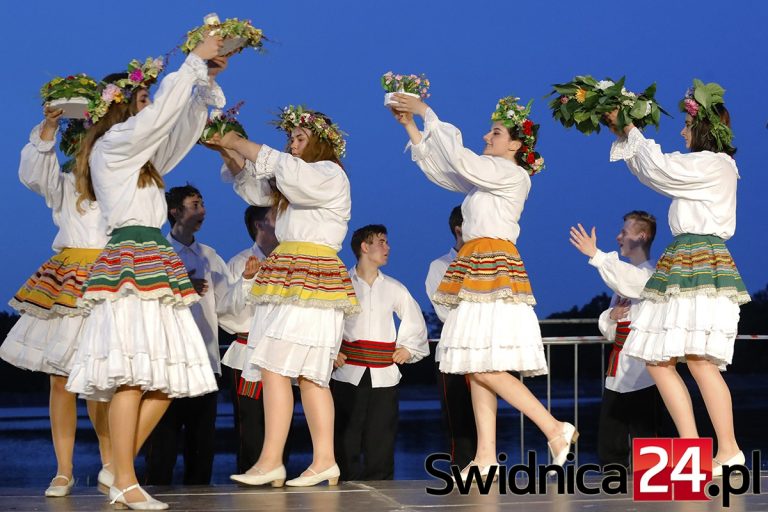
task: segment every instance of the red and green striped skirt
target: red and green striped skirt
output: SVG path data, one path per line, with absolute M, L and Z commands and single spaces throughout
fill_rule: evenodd
M 658 262 L 654 273 L 646 284 L 641 297 L 657 302 L 665 301 L 672 296 L 692 296 L 697 295 L 724 296 L 740 305 L 751 300 L 732 257 L 722 238 L 712 235 L 681 234 L 677 236 L 665 250 Z
M 132 294 L 147 300 L 159 300 L 165 303 L 189 305 L 199 299 L 189 278 L 183 263 L 159 229 L 142 226 L 128 226 L 113 230 L 111 238 L 93 265 L 90 275 L 83 289 L 83 304 L 87 307 L 93 302 L 103 300 L 115 300 L 123 296 Z

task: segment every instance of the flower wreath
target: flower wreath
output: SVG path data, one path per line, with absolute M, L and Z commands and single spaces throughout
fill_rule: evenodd
M 56 77 L 47 83 L 41 88 L 40 94 L 44 104 L 54 100 L 81 97 L 90 100 L 97 98 L 99 93 L 98 88 L 98 84 L 93 78 L 83 73 L 74 75 L 70 75 L 66 77 Z
M 602 125 L 607 124 L 604 115 L 618 109 L 616 125 L 620 131 L 630 123 L 641 129 L 652 124 L 658 129 L 661 114 L 669 115 L 657 102 L 655 98 L 656 87 L 655 83 L 646 88 L 643 92 L 638 94 L 624 88 L 625 76 L 615 82 L 609 78 L 599 81 L 589 75 L 577 76 L 571 81 L 553 85 L 553 91 L 549 94 L 556 96 L 549 103 L 553 118 L 557 120 L 566 128 L 575 126 L 577 130 L 587 135 L 600 131 Z
M 251 47 L 258 51 L 263 51 L 263 42 L 266 38 L 263 35 L 262 30 L 254 27 L 250 20 L 240 20 L 237 18 L 226 19 L 224 22 L 220 22 L 217 16 L 212 14 L 206 17 L 204 25 L 191 30 L 187 34 L 187 39 L 181 46 L 182 53 L 188 54 L 198 46 L 203 40 L 208 32 L 213 30 L 224 39 L 233 38 L 243 38 L 246 44 L 233 52 L 238 53 L 247 47 Z
M 407 75 L 395 74 L 390 70 L 381 77 L 381 84 L 385 91 L 393 93 L 400 92 L 404 92 L 417 95 L 424 99 L 428 98 L 431 95 L 427 92 L 430 86 L 430 82 L 424 74 L 417 75 L 413 74 Z
M 341 131 L 337 124 L 333 123 L 325 116 L 314 111 L 305 109 L 302 105 L 295 106 L 287 105 L 279 115 L 278 120 L 274 122 L 277 128 L 286 132 L 289 138 L 292 130 L 298 127 L 305 128 L 309 130 L 318 137 L 331 145 L 336 156 L 340 159 L 345 155 L 346 149 L 346 142 L 344 138 L 345 132 Z
M 544 169 L 544 158 L 534 149 L 536 142 L 539 125 L 534 123 L 529 118 L 531 107 L 533 100 L 530 100 L 525 107 L 517 103 L 520 98 L 512 96 L 507 96 L 499 100 L 495 110 L 490 119 L 495 122 L 501 122 L 505 127 L 509 128 L 516 127 L 521 137 L 522 146 L 519 151 L 523 152 L 524 167 L 531 177 Z
M 724 105 L 724 89 L 718 84 L 713 82 L 706 84 L 695 78 L 692 87 L 687 90 L 685 96 L 679 103 L 680 111 L 691 115 L 695 123 L 707 119 L 711 125 L 710 132 L 716 141 L 719 152 L 732 148 L 733 131 L 721 119 L 713 107 L 718 104 Z
M 239 134 L 244 138 L 248 138 L 244 128 L 237 118 L 240 109 L 245 102 L 241 101 L 227 110 L 213 109 L 211 112 L 198 142 L 203 143 L 209 141 L 213 135 L 217 133 L 223 136 L 226 132 L 233 131 Z
M 113 83 L 103 84 L 100 96 L 88 103 L 88 115 L 90 122 L 94 124 L 104 116 L 113 102 L 126 103 L 130 100 L 131 94 L 138 88 L 148 88 L 155 83 L 159 75 L 165 67 L 165 61 L 161 57 L 156 58 L 148 57 L 143 64 L 134 59 L 128 65 L 127 71 L 128 77 L 117 80 Z

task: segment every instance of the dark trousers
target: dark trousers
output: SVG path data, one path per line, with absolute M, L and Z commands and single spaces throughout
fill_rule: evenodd
M 237 392 L 241 374 L 241 370 L 231 370 L 232 376 L 231 398 L 233 402 L 234 424 L 235 435 L 238 440 L 237 461 L 237 473 L 244 473 L 254 465 L 258 459 L 262 450 L 265 436 L 265 424 L 263 394 L 261 389 L 257 399 L 239 395 Z M 291 425 L 283 454 L 283 463 L 287 466 L 293 435 L 293 429 Z M 296 400 L 296 394 L 294 389 L 294 400 Z
M 631 450 L 631 443 L 633 438 L 647 438 L 658 437 L 662 429 L 663 403 L 656 385 L 633 392 L 619 393 L 608 389 L 604 390 L 601 406 L 598 433 L 598 457 L 601 464 L 618 463 L 628 467 Z
M 215 426 L 217 407 L 217 391 L 197 397 L 173 399 L 166 412 L 146 442 L 146 462 L 145 485 L 172 485 L 173 472 L 179 449 L 180 435 L 183 430 L 184 485 L 210 485 L 215 448 Z
M 441 403 L 443 430 L 447 435 L 451 457 L 451 462 L 463 468 L 476 456 L 477 434 L 469 384 L 465 375 L 440 373 L 438 362 L 437 379 Z
M 358 386 L 343 382 L 331 381 L 335 412 L 335 444 L 336 458 L 343 480 L 390 480 L 394 478 L 394 455 L 399 415 L 398 406 L 398 387 L 371 388 L 370 368 L 366 370 Z

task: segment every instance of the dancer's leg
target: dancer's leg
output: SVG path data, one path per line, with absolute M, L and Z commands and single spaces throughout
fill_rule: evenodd
M 137 427 L 135 436 L 134 455 L 138 455 L 141 448 L 167 410 L 171 403 L 171 399 L 164 393 L 157 391 L 150 391 L 143 394 L 141 399 L 137 422 Z
M 657 386 L 667 409 L 671 416 L 681 438 L 699 438 L 694 417 L 691 399 L 684 382 L 675 368 L 676 358 L 669 362 L 656 365 L 647 365 L 647 369 Z
M 262 369 L 263 398 L 265 422 L 264 444 L 259 459 L 247 473 L 252 474 L 257 474 L 257 469 L 267 473 L 283 464 L 283 453 L 292 418 L 294 404 L 290 378 L 285 376 Z
M 112 453 L 111 442 L 109 432 L 108 414 L 109 408 L 109 402 L 101 402 L 87 399 L 86 403 L 89 417 L 92 423 L 97 436 L 102 465 L 106 466 L 110 465 L 112 458 Z
M 686 356 L 687 363 L 690 371 L 697 383 L 703 398 L 717 438 L 717 453 L 714 457 L 721 461 L 726 461 L 738 453 L 739 448 L 735 438 L 731 395 L 729 389 L 716 365 L 710 361 L 699 357 Z
M 114 482 L 114 487 L 121 490 L 137 483 L 134 465 L 135 445 L 137 427 L 142 391 L 139 387 L 122 386 L 116 391 L 112 399 L 109 409 L 109 425 L 113 456 L 112 468 L 115 477 Z M 138 490 L 134 489 L 124 496 L 127 501 L 143 501 L 144 497 Z
M 322 387 L 312 381 L 299 377 L 299 384 L 303 407 L 312 439 L 313 449 L 313 459 L 310 467 L 316 472 L 322 472 L 335 464 L 334 443 L 334 406 L 330 388 Z
M 519 379 L 506 372 L 487 372 L 472 374 L 472 379 L 495 393 L 531 420 L 546 436 L 554 453 L 558 453 L 566 447 L 566 442 L 560 435 L 563 430 L 563 423 L 556 419 Z M 475 388 L 472 389 L 474 403 Z
M 484 466 L 497 463 L 496 440 L 496 424 L 498 403 L 496 393 L 477 379 L 476 375 L 470 375 L 470 385 L 472 404 L 477 432 L 477 449 L 473 460 L 477 465 Z
M 57 464 L 57 475 L 63 475 L 72 478 L 73 472 L 73 454 L 77 419 L 76 404 L 76 395 L 65 390 L 67 377 L 62 376 L 50 375 L 50 384 L 49 411 L 50 417 L 52 438 Z M 54 480 L 53 484 L 65 486 L 68 482 L 61 478 Z

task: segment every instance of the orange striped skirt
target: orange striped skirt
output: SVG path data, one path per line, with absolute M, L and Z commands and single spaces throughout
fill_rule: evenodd
M 101 249 L 90 249 L 66 248 L 45 262 L 25 283 L 17 292 L 8 304 L 21 313 L 27 313 L 40 318 L 48 318 L 52 315 L 70 316 L 81 315 L 85 311 L 77 307 L 77 301 L 82 295 L 82 288 L 89 274 L 93 264 L 101 252 Z
M 532 306 L 536 304 L 526 270 L 515 245 L 509 241 L 489 238 L 478 238 L 465 243 L 460 250 L 455 259 L 449 266 L 433 298 L 436 303 L 454 308 L 460 301 L 483 302 L 493 302 L 499 300 L 528 304 Z

